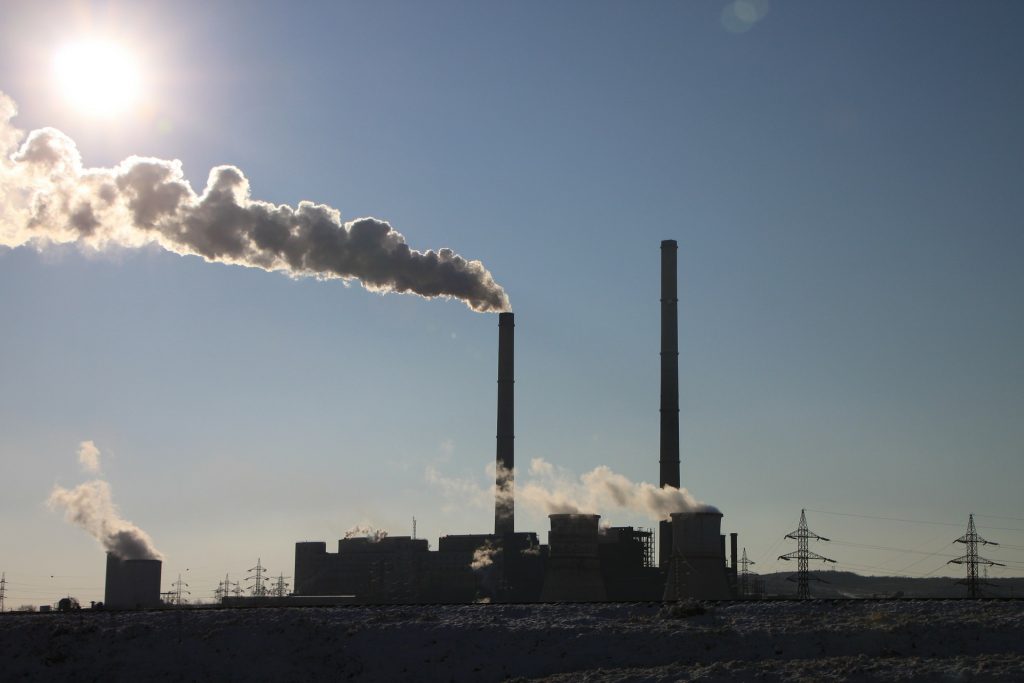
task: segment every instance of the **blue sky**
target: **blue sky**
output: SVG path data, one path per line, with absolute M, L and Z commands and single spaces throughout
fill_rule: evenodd
M 804 506 L 814 530 L 838 542 L 818 550 L 863 573 L 956 574 L 941 566 L 972 511 L 984 535 L 1009 545 L 985 553 L 1010 565 L 993 575 L 1019 575 L 1024 565 L 1024 512 L 1021 508 L 1024 362 L 1022 235 L 1024 9 L 1016 3 L 770 3 L 748 30 L 736 33 L 729 2 L 561 3 L 50 3 L 12 2 L 0 9 L 0 88 L 19 104 L 18 128 L 58 127 L 77 142 L 87 166 L 110 166 L 133 154 L 180 160 L 193 187 L 202 188 L 211 167 L 228 162 L 244 169 L 256 198 L 289 205 L 307 199 L 336 206 L 346 219 L 371 215 L 389 221 L 415 249 L 449 247 L 484 264 L 510 295 L 517 320 L 517 462 L 539 457 L 579 475 L 602 463 L 636 481 L 657 481 L 659 241 L 679 241 L 682 485 L 721 510 L 760 570 L 773 571 Z M 65 247 L 0 249 L 0 445 L 5 487 L 0 502 L 0 563 L 26 603 L 50 601 L 67 589 L 87 600 L 102 596 L 103 557 L 95 542 L 44 505 L 54 483 L 69 487 L 89 478 L 75 463 L 78 442 L 94 439 L 122 514 L 146 530 L 166 556 L 165 584 L 180 571 L 191 577 L 194 597 L 207 597 L 224 573 L 240 574 L 260 557 L 273 573 L 291 573 L 295 540 L 333 540 L 360 521 L 408 535 L 415 514 L 421 536 L 488 530 L 492 511 L 427 482 L 426 469 L 483 487 L 493 454 L 497 319 L 456 302 L 372 293 L 334 281 L 300 280 L 148 249 L 95 252 Z M 145 105 L 113 120 L 90 119 L 69 108 L 51 83 L 50 60 L 61 43 L 95 32 L 115 36 L 141 55 Z M 517 528 L 547 533 L 543 515 L 520 510 Z M 651 522 L 611 509 L 604 516 L 619 525 Z M 950 523 L 946 526 L 850 517 L 835 513 Z M 917 550 L 900 553 L 848 543 Z

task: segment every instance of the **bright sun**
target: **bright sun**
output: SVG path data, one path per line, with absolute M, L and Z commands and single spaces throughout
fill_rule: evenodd
M 137 62 L 132 54 L 112 42 L 88 41 L 68 45 L 59 50 L 54 59 L 54 69 L 59 90 L 74 108 L 83 114 L 100 117 L 109 117 L 125 111 L 138 99 L 140 92 L 140 76 Z

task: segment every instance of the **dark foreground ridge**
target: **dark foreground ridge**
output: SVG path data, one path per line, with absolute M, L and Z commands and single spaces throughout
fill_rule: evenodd
M 1024 679 L 1024 601 L 999 600 L 915 601 L 832 601 L 813 600 L 727 603 L 479 605 L 181 610 L 130 612 L 85 612 L 55 615 L 5 615 L 0 621 L 0 655 L 6 680 L 271 680 L 352 679 L 378 681 L 425 680 L 690 680 L 713 681 L 746 680 L 964 680 L 1015 681 Z

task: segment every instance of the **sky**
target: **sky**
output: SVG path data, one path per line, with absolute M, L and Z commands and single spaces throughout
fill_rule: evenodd
M 74 141 L 86 167 L 111 168 L 133 155 L 180 161 L 184 179 L 200 195 L 214 166 L 241 168 L 254 199 L 293 207 L 305 200 L 337 208 L 343 222 L 369 216 L 387 222 L 417 252 L 447 248 L 485 268 L 508 296 L 516 316 L 516 458 L 520 485 L 551 470 L 567 486 L 601 465 L 636 482 L 658 482 L 659 241 L 678 240 L 681 481 L 692 496 L 723 511 L 723 532 L 737 532 L 757 572 L 781 571 L 803 507 L 813 530 L 833 540 L 811 548 L 860 573 L 959 576 L 957 539 L 973 512 L 999 577 L 1024 572 L 1024 411 L 1023 126 L 1024 7 L 1015 2 L 494 2 L 382 3 L 14 2 L 0 7 L 0 90 L 18 105 L 13 125 L 24 132 L 53 126 Z M 51 503 L 52 494 L 96 479 L 105 482 L 122 517 L 145 531 L 162 555 L 165 590 L 180 573 L 196 599 L 207 599 L 227 572 L 237 581 L 259 560 L 274 575 L 292 573 L 296 540 L 335 541 L 358 524 L 417 536 L 487 532 L 492 528 L 497 316 L 452 299 L 367 291 L 355 280 L 297 277 L 143 247 L 36 241 L 0 248 L 0 570 L 7 572 L 7 608 L 72 596 L 102 600 L 104 559 L 102 547 Z M 100 116 L 69 97 L 52 64 L 63 46 L 90 39 L 117 43 L 137 69 L 138 92 L 122 111 Z M 547 535 L 546 510 L 519 505 L 516 529 Z M 657 526 L 640 511 L 600 508 L 603 523 Z M 94 472 L 77 455 L 87 440 L 98 453 Z M 2 219 L 17 217 L 9 195 Z

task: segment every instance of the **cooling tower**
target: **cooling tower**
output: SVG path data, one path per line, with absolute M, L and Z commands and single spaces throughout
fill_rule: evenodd
M 680 487 L 679 439 L 677 288 L 677 241 L 664 239 L 661 243 L 661 343 L 660 362 L 661 366 L 660 385 L 660 486 Z M 659 525 L 659 563 L 663 565 L 668 562 L 671 554 L 671 523 L 663 520 Z
M 139 609 L 159 607 L 161 603 L 160 598 L 160 588 L 162 565 L 161 560 L 145 559 L 137 559 L 123 560 L 108 551 L 107 556 L 104 605 L 107 609 Z
M 541 596 L 542 602 L 593 602 L 606 600 L 606 592 L 602 576 L 598 552 L 598 527 L 599 515 L 581 514 L 549 514 L 551 529 L 549 535 L 549 554 L 547 568 Z
M 495 534 L 500 535 L 514 533 L 514 502 L 513 498 L 514 482 L 514 313 L 499 313 L 498 375 L 496 457 L 496 483 L 497 491 L 495 505 Z
M 709 511 L 675 513 L 671 514 L 672 546 L 671 559 L 669 563 L 664 600 L 677 600 L 686 598 L 705 599 L 729 599 L 733 597 L 727 577 L 723 538 L 720 533 L 722 513 Z

